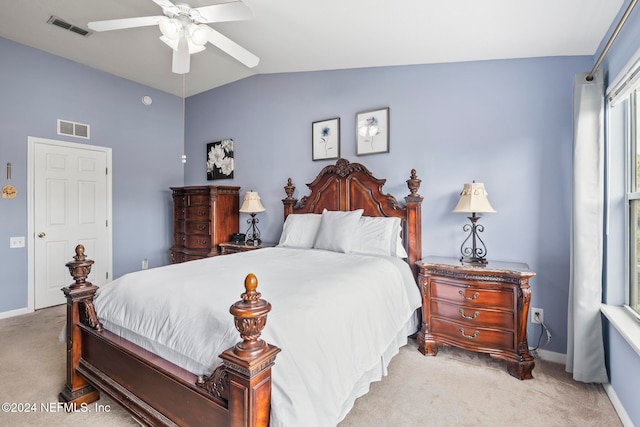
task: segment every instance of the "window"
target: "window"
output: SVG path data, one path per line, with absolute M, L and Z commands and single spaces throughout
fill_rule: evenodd
M 629 106 L 628 127 L 627 131 L 628 139 L 628 182 L 627 197 L 629 212 L 629 222 L 628 226 L 629 232 L 629 272 L 628 305 L 636 314 L 640 316 L 640 88 L 636 88 L 631 94 L 627 101 Z

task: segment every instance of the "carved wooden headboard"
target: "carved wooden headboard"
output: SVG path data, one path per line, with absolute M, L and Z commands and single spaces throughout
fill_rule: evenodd
M 407 251 L 409 264 L 415 276 L 417 271 L 414 262 L 422 258 L 421 227 L 421 205 L 423 198 L 417 192 L 420 186 L 421 180 L 417 178 L 416 171 L 412 169 L 410 178 L 406 181 L 411 194 L 405 197 L 405 206 L 400 206 L 395 197 L 381 191 L 387 179 L 378 179 L 363 165 L 359 163 L 351 163 L 345 159 L 339 159 L 335 165 L 330 165 L 323 168 L 312 183 L 306 185 L 310 188 L 310 194 L 301 198 L 299 204 L 297 199 L 293 197 L 295 187 L 289 177 L 285 190 L 287 197 L 283 199 L 285 220 L 289 214 L 314 213 L 322 213 L 323 209 L 346 211 L 364 209 L 364 216 L 373 216 L 396 217 L 400 218 L 403 224 L 405 247 Z

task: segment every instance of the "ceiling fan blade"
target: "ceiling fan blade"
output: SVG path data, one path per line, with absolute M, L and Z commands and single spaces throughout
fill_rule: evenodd
M 253 18 L 253 13 L 243 2 L 239 1 L 217 4 L 192 9 L 191 15 L 194 20 L 200 23 L 226 22 L 231 21 L 245 20 Z
M 258 65 L 259 61 L 258 57 L 220 33 L 208 26 L 201 26 L 208 29 L 208 33 L 207 40 L 211 43 L 246 66 L 252 68 Z
M 163 10 L 168 11 L 172 13 L 177 13 L 179 12 L 179 8 L 169 0 L 152 0 L 153 2 L 162 7 Z
M 142 17 L 128 18 L 109 20 L 89 22 L 88 25 L 89 29 L 99 32 L 103 31 L 107 31 L 146 26 L 157 25 L 164 16 L 149 16 L 147 17 Z
M 178 43 L 178 49 L 173 51 L 172 66 L 172 71 L 177 74 L 187 74 L 190 70 L 190 57 L 188 43 L 187 39 L 185 34 L 182 34 Z

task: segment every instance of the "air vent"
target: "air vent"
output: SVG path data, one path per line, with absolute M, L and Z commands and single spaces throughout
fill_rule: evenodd
M 64 135 L 87 139 L 90 139 L 90 126 L 86 124 L 79 123 L 62 120 L 58 118 L 57 122 L 58 132 L 59 135 Z
M 51 15 L 47 22 L 48 23 L 59 27 L 66 30 L 73 32 L 82 36 L 87 37 L 92 34 L 92 32 L 83 28 L 73 25 L 55 16 Z

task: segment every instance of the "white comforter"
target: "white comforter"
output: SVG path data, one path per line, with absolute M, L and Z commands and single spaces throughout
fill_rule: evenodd
M 380 379 L 388 360 L 380 367 L 382 355 L 387 360 L 406 342 L 406 325 L 420 304 L 419 293 L 407 264 L 399 259 L 340 253 L 312 249 L 266 248 L 261 250 L 210 258 L 127 274 L 100 289 L 95 300 L 96 309 L 105 328 L 124 337 L 196 374 L 208 374 L 221 362 L 217 355 L 240 340 L 228 310 L 243 291 L 244 279 L 249 272 L 258 277 L 258 291 L 273 305 L 261 338 L 282 349 L 272 370 L 273 381 L 271 427 L 335 426 L 351 408 L 356 397 L 367 392 L 370 380 Z M 396 342 L 398 336 L 404 337 L 404 342 Z

